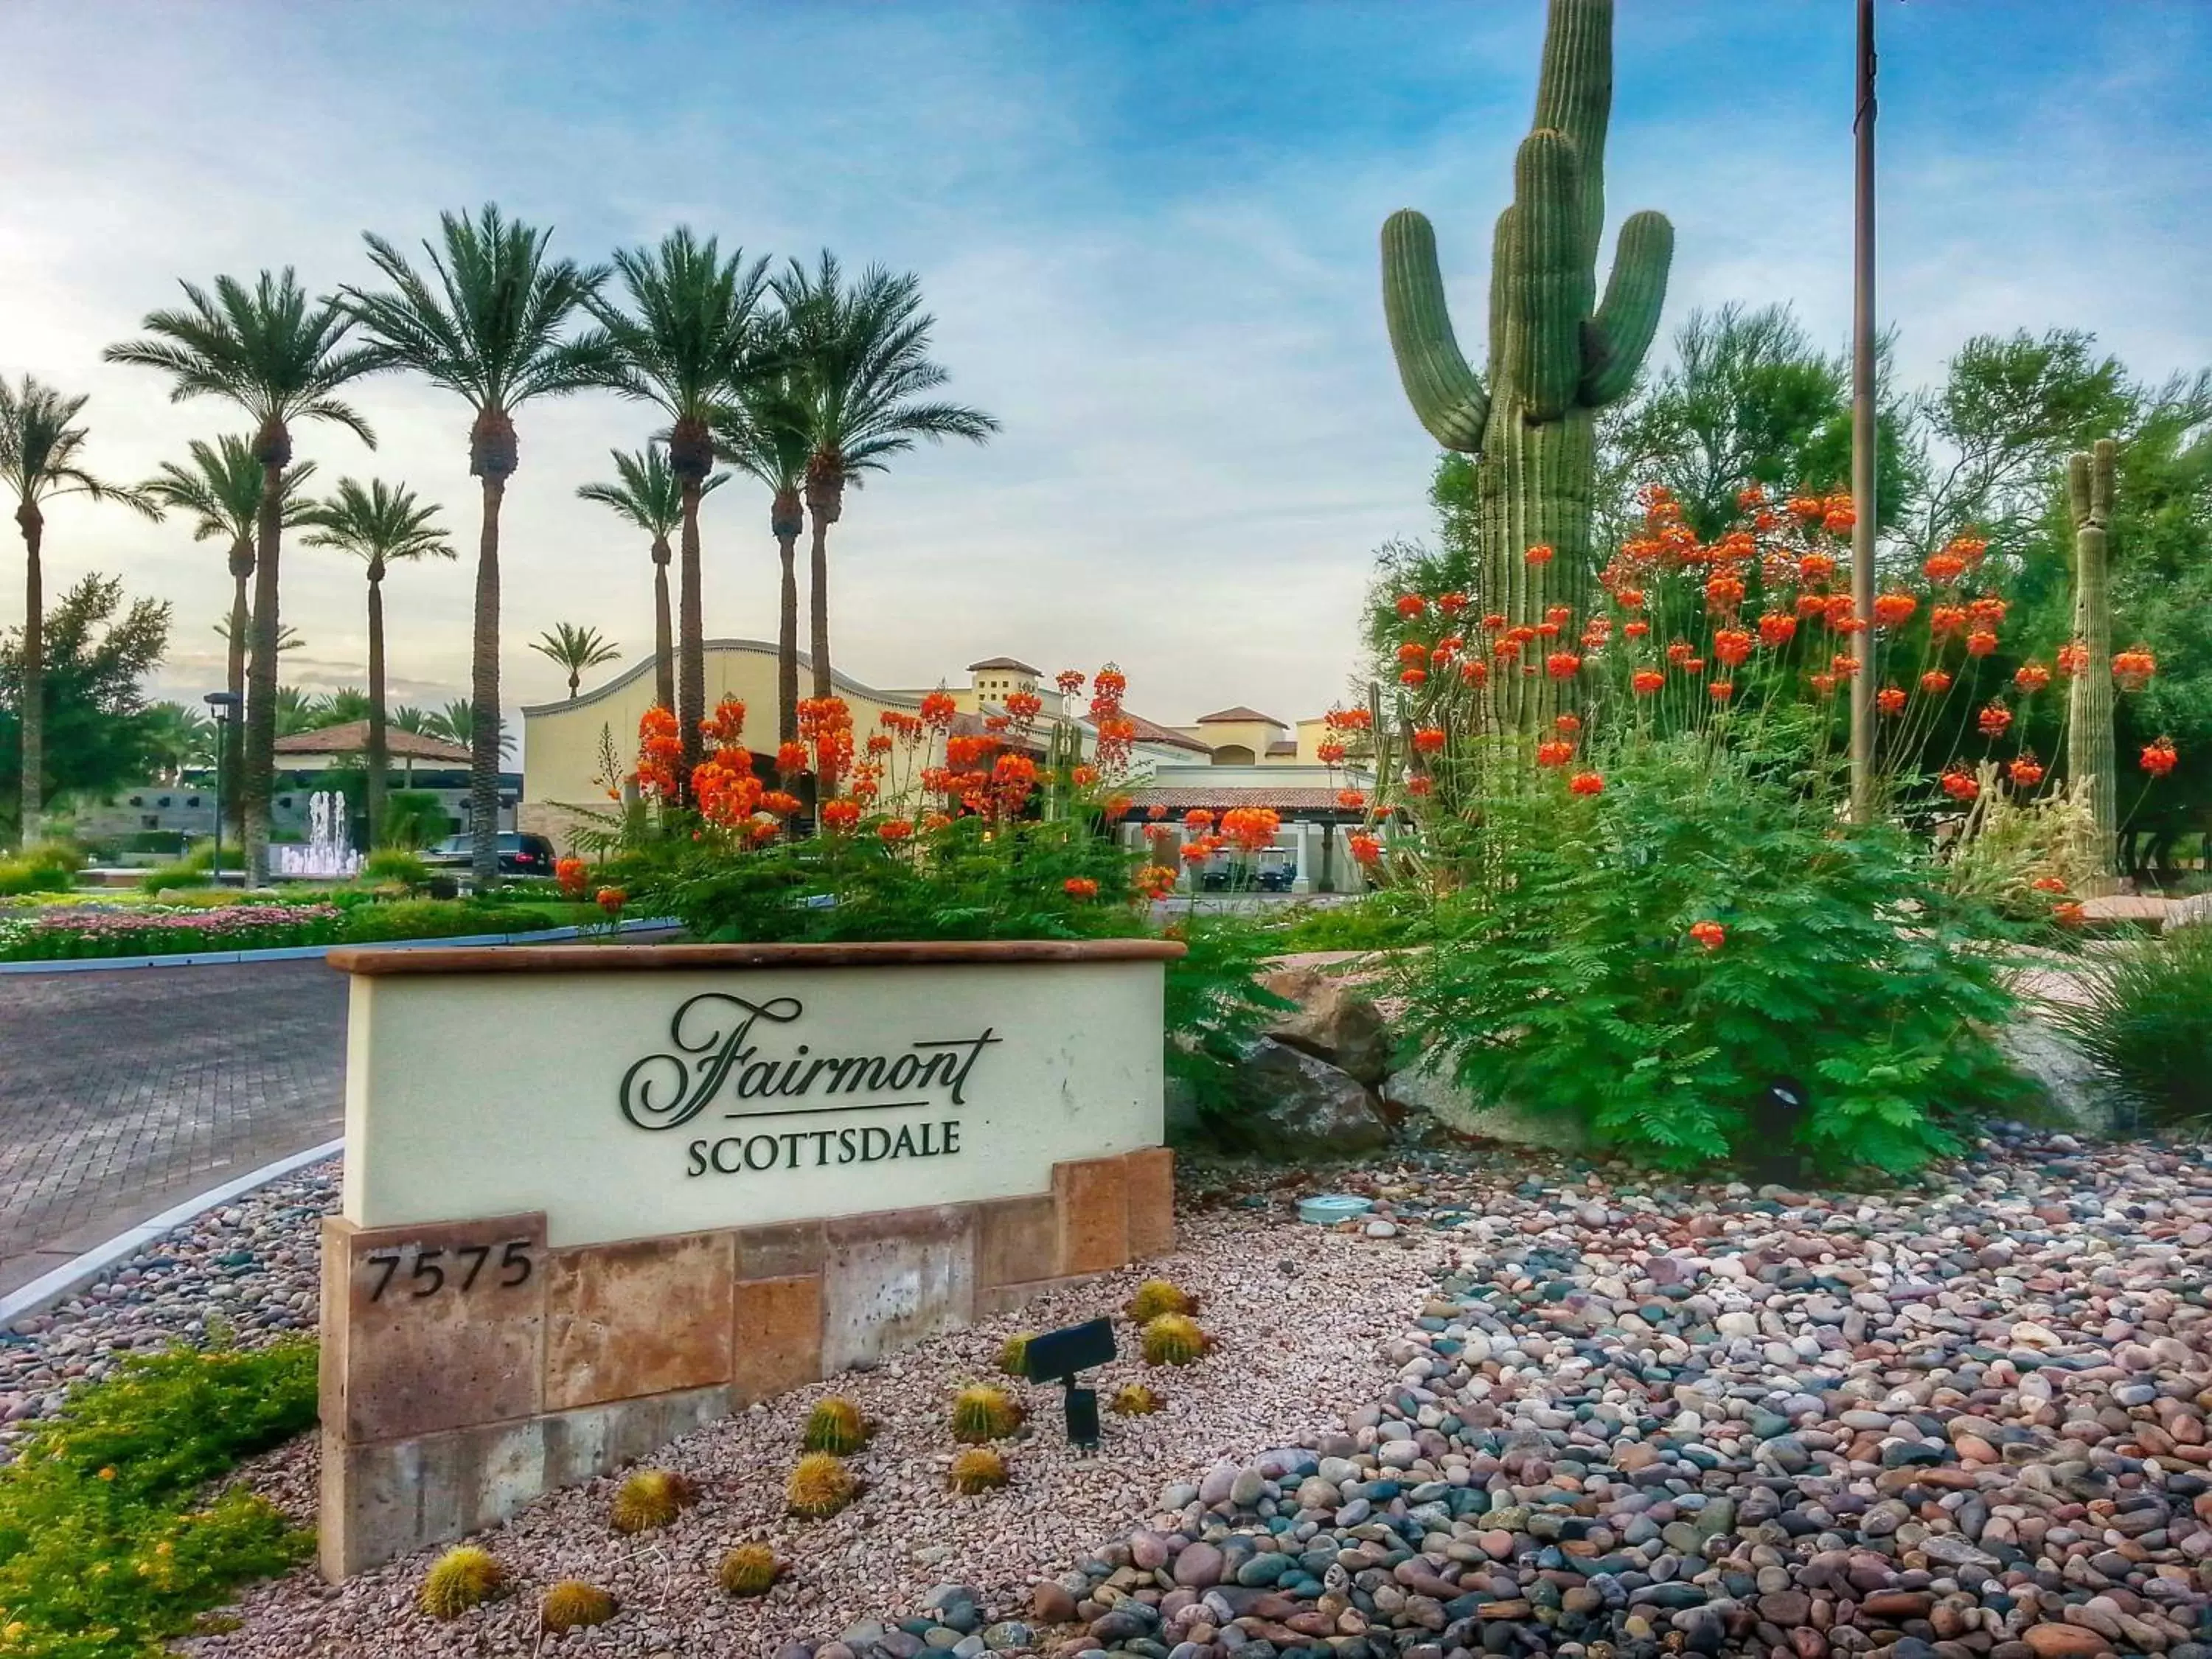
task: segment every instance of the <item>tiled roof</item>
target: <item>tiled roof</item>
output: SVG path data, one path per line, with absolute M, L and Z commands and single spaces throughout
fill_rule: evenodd
M 1295 757 L 1297 752 L 1297 744 L 1293 740 L 1285 739 L 1269 742 L 1265 753 L 1271 757 Z
M 1284 728 L 1284 722 L 1244 706 L 1237 706 L 1200 716 L 1195 723 L 1201 725 L 1215 723 L 1262 723 L 1279 728 Z
M 1263 785 L 1139 787 L 1127 791 L 1133 803 L 1132 817 L 1141 817 L 1150 806 L 1158 805 L 1177 813 L 1196 808 L 1219 810 L 1240 806 L 1267 806 L 1280 811 L 1342 811 L 1336 790 L 1322 787 L 1274 787 Z
M 275 740 L 274 750 L 276 754 L 350 754 L 366 751 L 368 741 L 368 721 L 364 720 L 281 736 Z M 387 756 L 396 759 L 413 758 L 434 761 L 451 765 L 467 765 L 471 758 L 470 749 L 441 739 L 387 727 L 386 737 Z
M 972 663 L 968 665 L 969 672 L 990 670 L 1016 672 L 1036 677 L 1041 675 L 1041 671 L 1011 657 L 995 657 Z

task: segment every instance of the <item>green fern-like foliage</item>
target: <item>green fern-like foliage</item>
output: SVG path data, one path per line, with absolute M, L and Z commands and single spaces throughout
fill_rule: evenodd
M 1140 1326 L 1164 1314 L 1190 1314 L 1196 1311 L 1197 1304 L 1195 1298 L 1166 1279 L 1154 1278 L 1141 1283 L 1125 1307 L 1127 1317 Z
M 1480 878 L 1437 903 L 1439 947 L 1400 963 L 1405 1028 L 1429 1034 L 1430 1063 L 1446 1068 L 1478 1103 L 1569 1119 L 1601 1146 L 1669 1170 L 1696 1170 L 1742 1157 L 1793 1152 L 1814 1170 L 1905 1171 L 1957 1146 L 1951 1125 L 2018 1103 L 2023 1087 L 1989 1036 L 2018 1012 L 1993 944 L 2020 933 L 1984 906 L 1949 890 L 1924 849 L 1890 828 L 1852 829 L 1778 758 L 1684 737 L 1636 740 L 1587 759 L 1606 781 L 1597 797 L 1503 787 L 1481 803 Z M 1805 1103 L 1790 1126 L 1777 1132 L 1759 1114 L 1769 1085 L 1791 1079 Z M 1703 921 L 1720 924 L 1723 940 L 1711 949 L 1689 931 Z
M 723 1590 L 734 1597 L 756 1597 L 766 1594 L 777 1579 L 781 1567 L 773 1550 L 765 1544 L 750 1543 L 732 1548 L 721 1558 L 717 1577 Z
M 1000 1347 L 997 1362 L 1000 1370 L 1006 1375 L 1017 1377 L 1026 1377 L 1025 1362 L 1027 1349 L 1034 1333 L 1023 1333 L 1007 1338 Z
M 822 1519 L 836 1515 L 853 1501 L 860 1491 L 857 1480 L 836 1455 L 817 1452 L 803 1456 L 794 1468 L 787 1485 L 787 1499 L 791 1513 L 807 1518 Z
M 1165 1402 L 1163 1395 L 1154 1389 L 1142 1383 L 1130 1383 L 1121 1386 L 1109 1399 L 1109 1409 L 1117 1415 L 1133 1416 L 1153 1414 L 1160 1411 Z
M 955 1440 L 976 1444 L 1012 1436 L 1021 1425 L 1024 1415 L 1022 1407 L 1003 1389 L 988 1384 L 975 1384 L 962 1389 L 956 1397 L 951 1413 L 951 1430 Z
M 504 1568 L 487 1552 L 476 1547 L 461 1547 L 448 1551 L 431 1567 L 418 1591 L 418 1606 L 431 1617 L 447 1621 L 500 1593 L 507 1581 Z
M 1211 1342 L 1196 1322 L 1185 1315 L 1169 1313 L 1158 1316 L 1144 1326 L 1141 1334 L 1141 1348 L 1146 1362 L 1155 1365 L 1184 1366 L 1194 1363 L 1206 1353 Z
M 572 1629 L 601 1625 L 614 1618 L 617 1602 L 609 1592 L 580 1580 L 566 1580 L 549 1587 L 540 1603 L 541 1625 L 547 1632 L 560 1633 Z
M 632 1474 L 617 1491 L 611 1507 L 611 1522 L 617 1532 L 629 1534 L 665 1527 L 672 1523 L 696 1497 L 688 1481 L 681 1475 L 668 1470 L 651 1469 Z
M 869 1439 L 869 1428 L 857 1403 L 842 1396 L 828 1396 L 817 1403 L 810 1413 L 802 1438 L 803 1449 L 847 1455 L 862 1449 Z
M 955 1457 L 950 1468 L 950 1480 L 954 1491 L 963 1495 L 972 1496 L 1006 1485 L 1010 1477 L 1005 1458 L 995 1449 L 979 1446 L 964 1450 Z
M 2110 956 L 2089 960 L 2078 974 L 2078 998 L 2055 1003 L 2046 1012 L 2051 1022 L 2076 1042 L 2094 1066 L 2114 1084 L 2145 1127 L 2191 1133 L 2212 1129 L 2212 924 L 2182 927 L 2156 938 L 2124 944 Z

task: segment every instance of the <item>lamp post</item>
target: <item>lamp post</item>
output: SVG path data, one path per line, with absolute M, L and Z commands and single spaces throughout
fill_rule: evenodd
M 1875 131 L 1876 114 L 1874 0 L 1858 0 L 1855 118 L 1854 308 L 1852 357 L 1851 480 L 1854 512 L 1852 589 L 1854 611 L 1864 627 L 1861 667 L 1850 684 L 1850 764 L 1851 817 L 1861 824 L 1870 823 L 1874 816 L 1874 732 L 1876 639 L 1871 619 L 1875 591 L 1875 567 L 1877 465 Z
M 229 724 L 241 701 L 237 695 L 227 690 L 207 694 L 204 700 L 209 706 L 216 725 L 214 806 L 214 850 L 211 872 L 218 888 L 222 883 L 221 855 L 223 829 L 223 804 L 225 783 L 225 765 Z

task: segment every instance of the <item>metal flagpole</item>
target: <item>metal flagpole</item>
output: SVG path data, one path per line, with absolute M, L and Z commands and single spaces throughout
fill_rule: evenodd
M 1874 812 L 1873 760 L 1876 671 L 1873 622 L 1877 466 L 1875 295 L 1875 146 L 1876 63 L 1874 0 L 1857 0 L 1856 98 L 1854 126 L 1856 145 L 1851 491 L 1854 508 L 1852 589 L 1854 611 L 1866 629 L 1860 649 L 1861 670 L 1850 681 L 1850 810 L 1855 822 L 1871 823 Z

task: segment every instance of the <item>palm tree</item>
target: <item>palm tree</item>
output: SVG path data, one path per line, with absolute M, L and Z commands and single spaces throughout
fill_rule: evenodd
M 652 445 L 635 454 L 611 451 L 619 482 L 588 483 L 578 488 L 578 496 L 608 507 L 651 538 L 651 555 L 654 568 L 656 637 L 656 702 L 673 713 L 676 708 L 675 659 L 667 569 L 672 557 L 669 537 L 683 522 L 682 491 L 662 447 Z M 708 494 L 728 481 L 728 473 L 714 473 L 704 481 L 700 495 Z
M 145 753 L 155 768 L 158 781 L 180 782 L 187 769 L 209 765 L 215 755 L 215 722 L 196 708 L 170 701 L 151 703 L 145 711 L 144 732 Z
M 825 249 L 813 274 L 793 259 L 773 286 L 786 314 L 781 354 L 808 450 L 805 479 L 805 504 L 811 520 L 811 635 L 814 696 L 834 696 L 828 629 L 826 532 L 840 519 L 844 489 L 925 438 L 935 443 L 951 436 L 983 443 L 1000 426 L 994 417 L 969 407 L 921 398 L 950 377 L 926 355 L 934 318 L 922 310 L 919 277 L 872 266 L 848 289 L 836 258 Z
M 15 497 L 15 516 L 26 549 L 25 611 L 21 651 L 21 844 L 27 846 L 39 838 L 44 798 L 45 670 L 42 549 L 44 523 L 41 502 L 70 494 L 121 502 L 154 520 L 162 516 L 159 504 L 138 489 L 106 483 L 79 464 L 88 430 L 73 423 L 88 401 L 85 396 L 71 398 L 27 375 L 15 387 L 0 380 L 0 483 Z
M 224 434 L 214 446 L 196 439 L 189 444 L 190 466 L 167 462 L 141 489 L 165 507 L 192 514 L 194 540 L 229 538 L 228 566 L 234 586 L 232 607 L 224 632 L 228 648 L 227 689 L 238 709 L 245 706 L 246 648 L 252 633 L 248 583 L 255 570 L 255 538 L 264 471 L 246 438 Z M 297 462 L 286 468 L 282 477 L 282 525 L 295 528 L 305 504 L 301 490 L 315 469 L 313 462 Z M 239 769 L 232 768 L 223 780 L 226 814 L 233 823 L 241 823 Z M 280 629 L 278 652 L 286 648 L 286 636 L 297 640 L 291 629 Z
M 381 584 L 390 564 L 431 558 L 454 559 L 457 554 L 436 521 L 438 507 L 419 504 L 410 490 L 376 479 L 365 485 L 350 477 L 340 480 L 335 495 L 312 508 L 307 517 L 314 528 L 306 538 L 308 545 L 339 549 L 363 560 L 367 568 L 368 624 L 365 805 L 369 846 L 380 845 L 387 770 L 384 618 Z M 343 692 L 331 698 L 337 708 Z
M 665 440 L 682 504 L 677 714 L 684 751 L 680 776 L 686 783 L 701 755 L 700 724 L 704 716 L 703 606 L 698 509 L 714 459 L 709 425 L 714 414 L 750 374 L 763 330 L 760 312 L 768 265 L 765 257 L 746 266 L 741 248 L 723 259 L 715 237 L 699 241 L 688 227 L 678 227 L 655 247 L 617 251 L 613 258 L 630 307 L 626 311 L 601 297 L 591 303 L 614 366 L 607 382 L 617 391 L 659 407 L 672 422 Z
M 425 724 L 425 734 L 465 746 L 471 743 L 477 728 L 474 705 L 470 698 L 450 700 L 444 708 L 429 714 Z M 514 738 L 502 726 L 498 738 L 498 750 L 502 756 L 512 750 Z
M 274 698 L 276 734 L 281 737 L 325 728 L 333 724 L 326 699 L 313 691 L 290 685 L 279 685 Z
M 605 347 L 563 337 L 563 329 L 605 279 L 605 270 L 546 258 L 550 233 L 507 218 L 489 204 L 475 216 L 441 214 L 440 246 L 422 243 L 432 274 L 426 279 L 389 240 L 368 235 L 369 258 L 392 287 L 382 294 L 343 289 L 341 300 L 366 328 L 385 362 L 408 368 L 465 399 L 475 411 L 470 434 L 470 471 L 482 483 L 482 516 L 476 580 L 470 744 L 473 876 L 479 887 L 496 885 L 500 753 L 500 517 L 506 486 L 519 461 L 513 414 L 532 398 L 562 394 L 606 382 L 611 365 Z
M 403 705 L 391 713 L 387 722 L 392 729 L 414 735 L 434 735 L 437 715 L 417 707 Z
M 614 643 L 602 637 L 595 628 L 561 622 L 531 642 L 530 648 L 552 659 L 568 673 L 569 699 L 577 697 L 581 674 L 591 668 L 617 659 L 621 653 Z
M 276 720 L 280 554 L 287 471 L 293 463 L 292 423 L 310 419 L 342 424 L 373 449 L 375 437 L 362 415 L 336 395 L 340 386 L 382 366 L 374 349 L 346 343 L 352 320 L 333 301 L 310 301 L 289 266 L 278 275 L 264 269 L 252 288 L 228 275 L 215 278 L 211 293 L 184 282 L 185 307 L 149 313 L 142 325 L 152 337 L 112 344 L 103 353 L 105 360 L 155 368 L 171 375 L 173 403 L 207 394 L 230 401 L 255 424 L 250 454 L 263 468 L 263 487 L 256 520 L 252 653 L 248 674 L 241 804 L 242 836 L 249 881 L 265 874 Z
M 734 404 L 719 412 L 714 428 L 718 455 L 770 487 L 770 529 L 778 546 L 781 568 L 778 644 L 778 742 L 794 741 L 798 732 L 798 588 L 795 570 L 796 542 L 805 526 L 802 491 L 810 447 L 800 411 L 788 395 L 787 374 L 758 380 Z

